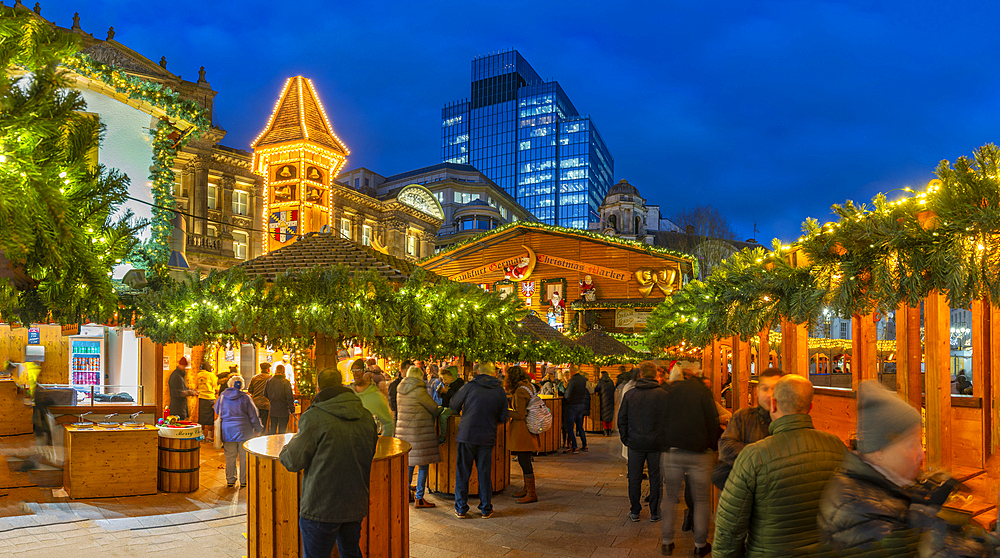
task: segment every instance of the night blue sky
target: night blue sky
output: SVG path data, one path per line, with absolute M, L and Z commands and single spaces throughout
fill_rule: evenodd
M 113 24 L 117 40 L 155 61 L 166 55 L 169 69 L 193 81 L 201 64 L 216 92 L 215 122 L 229 132 L 223 144 L 246 149 L 265 124 L 285 78 L 299 73 L 313 79 L 336 132 L 352 150 L 347 167 L 365 166 L 386 175 L 440 162 L 440 110 L 446 102 L 469 96 L 470 59 L 478 55 L 516 47 L 542 77 L 558 80 L 581 113 L 592 115 L 615 159 L 615 180 L 626 178 L 666 215 L 686 206 L 713 204 L 727 216 L 741 238 L 749 238 L 756 220 L 759 240 L 795 240 L 805 217 L 831 220 L 830 205 L 850 199 L 865 203 L 877 192 L 926 184 L 939 160 L 968 155 L 983 143 L 1000 141 L 1000 56 L 1000 5 L 990 2 L 644 2 L 407 2 L 379 1 L 157 2 L 43 1 L 42 15 L 66 28 L 79 10 L 83 29 L 102 39 Z

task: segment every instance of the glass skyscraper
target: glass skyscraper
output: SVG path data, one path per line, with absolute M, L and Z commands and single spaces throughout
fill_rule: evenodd
M 504 189 L 542 222 L 566 227 L 586 229 L 589 223 L 599 221 L 598 208 L 612 183 L 614 166 L 613 158 L 590 117 L 580 115 L 557 81 L 543 81 L 516 50 L 476 58 L 472 62 L 471 98 L 447 104 L 442 111 L 442 161 L 472 165 Z

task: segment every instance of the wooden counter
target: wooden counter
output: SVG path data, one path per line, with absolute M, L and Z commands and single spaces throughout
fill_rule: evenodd
M 245 443 L 248 459 L 248 542 L 250 558 L 293 558 L 301 556 L 301 543 L 298 525 L 298 509 L 301 487 L 301 473 L 288 472 L 277 460 L 281 450 L 294 434 L 288 433 L 255 438 Z M 369 512 L 362 524 L 361 541 L 362 554 L 367 558 L 392 557 L 409 557 L 409 513 L 407 473 L 410 444 L 401 440 L 380 436 L 372 466 L 370 480 Z M 333 556 L 339 556 L 335 548 Z
M 454 494 L 457 457 L 457 444 L 456 437 L 460 420 L 460 416 L 452 415 L 448 422 L 447 439 L 445 443 L 440 445 L 442 461 L 438 463 L 430 464 L 428 469 L 427 490 L 443 493 Z M 507 423 L 497 426 L 497 439 L 493 452 L 493 459 L 491 473 L 493 491 L 498 492 L 510 485 L 511 469 L 511 455 L 506 446 Z M 469 486 L 469 494 L 478 494 L 478 471 L 474 464 L 470 477 Z M 416 485 L 416 470 L 410 484 Z
M 547 395 L 540 395 L 540 397 L 549 409 L 552 415 L 552 424 L 550 429 L 539 435 L 539 453 L 548 453 L 556 451 L 560 449 L 562 445 L 563 435 L 562 431 L 563 415 L 562 409 L 563 405 L 563 399 L 561 396 Z
M 64 467 L 64 487 L 70 498 L 86 498 L 109 497 L 155 494 L 157 490 L 157 455 L 158 429 L 149 425 L 139 428 L 108 429 L 99 427 L 81 428 L 66 425 L 64 438 L 66 461 Z
M 11 379 L 0 379 L 0 436 L 31 434 L 33 430 L 32 421 L 32 407 L 24 405 L 24 395 L 18 396 L 16 383 Z

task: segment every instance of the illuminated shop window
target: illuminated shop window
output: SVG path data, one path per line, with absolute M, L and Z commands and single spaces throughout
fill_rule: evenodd
M 368 225 L 363 225 L 362 230 L 362 237 L 361 241 L 362 245 L 367 246 L 371 245 L 372 231 L 372 227 Z

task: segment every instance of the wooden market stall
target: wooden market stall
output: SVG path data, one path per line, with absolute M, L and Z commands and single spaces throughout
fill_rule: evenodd
M 32 422 L 32 408 L 24 403 L 26 395 L 20 394 L 14 380 L 10 379 L 0 379 L 0 436 L 29 434 L 33 431 Z
M 95 426 L 83 428 L 71 425 L 65 425 L 65 446 L 64 487 L 70 498 L 87 498 L 127 496 L 153 494 L 157 493 L 157 451 L 158 429 L 150 425 L 110 428 Z
M 577 345 L 591 349 L 595 355 L 606 357 L 636 357 L 636 351 L 610 335 L 605 330 L 598 328 L 594 328 L 575 340 Z M 599 432 L 603 430 L 600 419 L 601 413 L 601 402 L 600 394 L 595 392 L 591 397 L 591 407 L 590 414 L 584 418 L 584 429 L 589 432 Z M 600 378 L 598 372 L 600 366 L 593 366 L 590 376 L 591 381 L 596 384 Z
M 598 324 L 607 331 L 633 332 L 644 326 L 648 312 L 693 276 L 694 258 L 671 250 L 617 237 L 530 222 L 519 221 L 452 246 L 419 263 L 423 268 L 456 281 L 473 283 L 506 296 L 517 296 L 533 311 L 558 330 L 584 331 Z
M 302 484 L 301 479 L 302 473 L 291 473 L 278 462 L 278 455 L 294 434 L 260 436 L 245 443 L 248 457 L 248 557 L 253 558 L 292 558 L 301 556 L 301 541 L 298 523 L 298 509 Z M 409 444 L 395 438 L 380 436 L 371 469 L 369 489 L 369 513 L 362 523 L 361 542 L 362 554 L 367 558 L 390 556 L 405 558 L 409 556 L 409 484 L 407 480 Z

